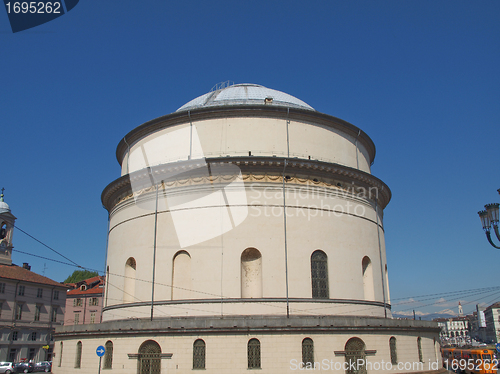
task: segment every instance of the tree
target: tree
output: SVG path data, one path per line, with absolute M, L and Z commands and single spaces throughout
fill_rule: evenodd
M 97 276 L 98 276 L 98 272 L 94 271 L 84 270 L 76 270 L 62 283 L 76 283 L 83 280 Z

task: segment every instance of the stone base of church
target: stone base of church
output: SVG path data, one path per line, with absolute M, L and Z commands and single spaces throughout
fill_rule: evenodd
M 100 324 L 65 326 L 57 328 L 52 371 L 57 374 L 76 373 L 97 373 L 99 366 L 99 358 L 96 353 L 98 346 L 107 346 L 109 353 L 102 358 L 101 367 L 103 373 L 109 370 L 115 373 L 189 373 L 202 368 L 206 373 L 223 374 L 245 373 L 256 368 L 262 374 L 294 373 L 302 370 L 355 374 L 440 372 L 442 365 L 438 335 L 440 330 L 435 322 L 364 317 L 340 316 L 293 316 L 287 317 L 263 316 L 220 317 L 156 318 L 152 321 L 144 319 L 134 319 L 104 322 Z M 303 366 L 303 345 L 306 338 L 309 343 L 309 353 L 315 360 Z M 142 349 L 149 344 L 158 347 L 153 356 Z M 351 351 L 353 340 L 363 349 Z M 259 348 L 249 348 L 249 340 L 257 343 Z M 390 338 L 396 339 L 391 353 Z

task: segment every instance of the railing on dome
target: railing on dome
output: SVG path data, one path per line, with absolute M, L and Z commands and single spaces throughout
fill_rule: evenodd
M 233 81 L 227 80 L 229 81 L 226 81 L 218 83 L 212 87 L 212 89 L 208 92 L 212 92 L 220 90 L 231 86 L 235 84 L 234 81 Z

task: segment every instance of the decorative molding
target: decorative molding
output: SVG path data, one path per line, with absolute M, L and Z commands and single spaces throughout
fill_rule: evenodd
M 172 353 L 162 353 L 158 355 L 161 359 L 171 359 L 173 355 Z M 127 354 L 129 359 L 139 359 L 141 355 L 142 354 L 136 353 L 130 353 L 128 354 Z
M 101 199 L 103 206 L 110 212 L 120 203 L 134 197 L 153 192 L 156 187 L 151 185 L 152 175 L 157 180 L 162 180 L 164 188 L 172 188 L 219 183 L 228 184 L 239 176 L 224 174 L 224 166 L 231 165 L 239 166 L 244 183 L 251 182 L 281 184 L 284 162 L 287 162 L 286 174 L 290 177 L 287 181 L 288 185 L 301 186 L 305 185 L 331 189 L 340 193 L 353 195 L 361 189 L 370 193 L 374 188 L 378 195 L 366 196 L 371 200 L 378 199 L 378 204 L 385 209 L 391 198 L 391 193 L 389 187 L 379 179 L 368 173 L 342 165 L 318 161 L 272 157 L 247 156 L 247 157 L 208 158 L 203 161 L 199 160 L 180 161 L 175 163 L 162 164 L 151 168 L 147 168 L 121 177 L 108 185 L 102 192 Z M 206 175 L 205 162 L 217 171 L 220 169 L 221 174 Z M 138 190 L 133 193 L 131 180 Z
M 218 298 L 216 299 L 196 299 L 174 300 L 163 300 L 154 302 L 154 306 L 167 305 L 200 304 L 219 304 L 223 303 L 227 304 L 234 303 L 248 303 L 252 304 L 259 303 L 286 303 L 287 298 L 226 298 L 222 299 Z M 287 300 L 291 303 L 334 304 L 359 305 L 365 305 L 377 307 L 385 307 L 391 311 L 391 305 L 383 302 L 362 300 L 350 299 L 324 299 L 302 298 L 290 298 Z M 126 308 L 147 306 L 151 306 L 151 302 L 140 302 L 121 304 L 111 305 L 103 308 L 103 311 Z

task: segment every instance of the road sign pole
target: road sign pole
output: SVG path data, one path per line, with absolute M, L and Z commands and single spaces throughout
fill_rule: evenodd
M 102 356 L 100 356 L 99 359 L 99 367 L 98 374 L 102 373 L 101 372 L 101 366 Z

